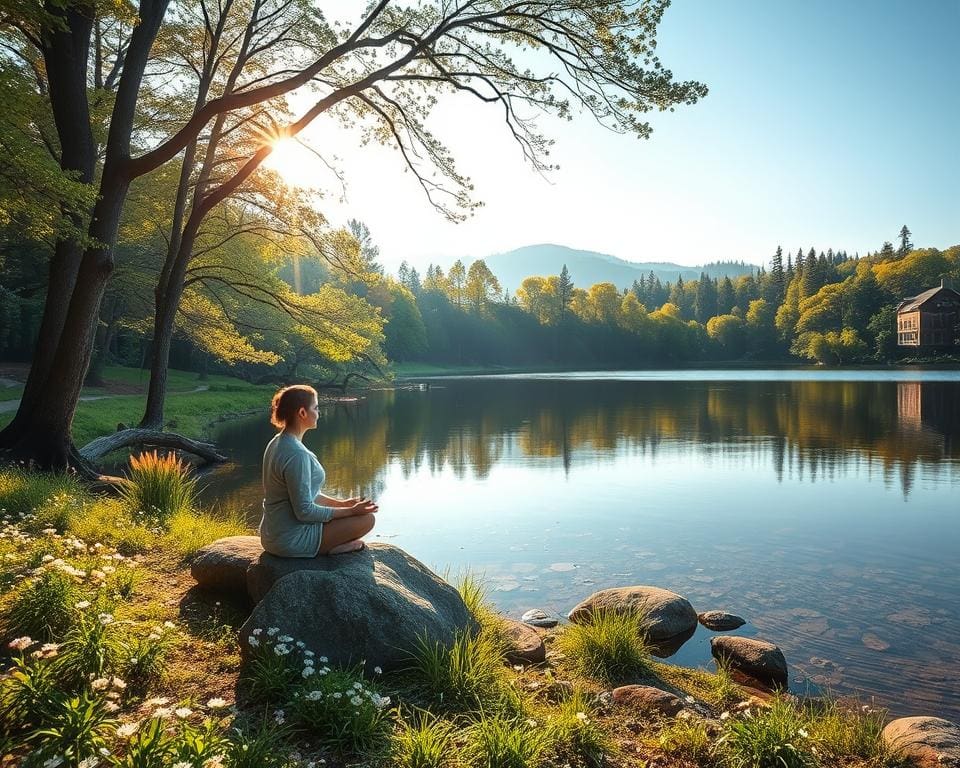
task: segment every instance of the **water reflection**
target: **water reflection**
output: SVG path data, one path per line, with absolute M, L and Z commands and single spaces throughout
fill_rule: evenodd
M 516 614 L 536 606 L 561 615 L 593 590 L 630 584 L 654 584 L 685 594 L 698 610 L 729 609 L 751 622 L 737 633 L 759 635 L 783 647 L 794 678 L 842 692 L 871 691 L 898 713 L 960 717 L 960 644 L 956 637 L 960 612 L 960 528 L 954 495 L 960 478 L 960 374 L 938 380 L 772 380 L 622 379 L 506 378 L 433 381 L 429 387 L 372 392 L 359 404 L 329 407 L 307 441 L 327 468 L 331 493 L 372 495 L 382 502 L 376 533 L 435 567 L 481 571 L 499 608 Z M 216 437 L 236 461 L 211 478 L 208 492 L 248 506 L 257 519 L 260 455 L 272 432 L 264 417 L 223 425 Z M 709 661 L 708 633 L 701 629 L 676 653 L 679 663 L 698 665 Z

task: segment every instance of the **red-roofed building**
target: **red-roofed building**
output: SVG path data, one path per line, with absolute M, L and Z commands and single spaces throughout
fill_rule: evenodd
M 897 310 L 898 345 L 912 347 L 949 348 L 960 346 L 960 293 L 946 286 L 941 280 L 941 285 L 901 302 Z

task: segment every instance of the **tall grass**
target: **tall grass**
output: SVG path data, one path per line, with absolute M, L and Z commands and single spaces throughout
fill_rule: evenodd
M 810 768 L 817 764 L 813 749 L 815 745 L 811 737 L 811 723 L 806 714 L 783 699 L 774 699 L 770 707 L 755 713 L 748 711 L 741 717 L 731 718 L 725 722 L 725 731 L 718 742 L 723 765 L 733 768 Z
M 454 739 L 455 727 L 451 722 L 437 718 L 425 712 L 420 712 L 410 721 L 401 721 L 392 739 L 391 746 L 391 753 L 393 764 L 397 768 L 443 768 L 454 764 Z
M 161 456 L 157 451 L 131 456 L 128 480 L 122 492 L 122 498 L 133 514 L 144 514 L 164 528 L 174 515 L 192 512 L 195 505 L 197 489 L 196 479 L 190 476 L 190 466 L 172 454 Z
M 415 679 L 419 692 L 443 710 L 464 712 L 488 706 L 503 706 L 508 693 L 501 651 L 498 645 L 483 633 L 475 635 L 464 631 L 458 634 L 450 647 L 421 637 L 411 656 L 411 663 L 407 670 Z
M 220 515 L 203 512 L 182 511 L 171 517 L 167 523 L 167 529 L 163 537 L 164 543 L 184 558 L 192 557 L 199 549 L 220 538 L 250 533 L 250 526 L 239 511 L 232 510 Z
M 879 764 L 883 763 L 892 756 L 882 736 L 886 720 L 886 712 L 882 710 L 864 709 L 845 704 L 835 699 L 830 698 L 825 700 L 808 704 L 804 710 L 808 720 L 811 739 L 817 742 L 818 747 L 831 756 L 853 756 Z
M 547 731 L 533 723 L 499 715 L 489 716 L 484 715 L 470 728 L 467 748 L 468 766 L 479 768 L 535 768 L 542 765 L 541 759 L 551 744 Z
M 9 636 L 26 635 L 36 639 L 51 641 L 61 637 L 73 623 L 79 591 L 72 577 L 56 570 L 46 570 L 35 578 L 22 583 L 3 619 L 4 633 Z
M 561 753 L 571 758 L 574 763 L 586 765 L 590 768 L 597 768 L 603 764 L 605 757 L 612 747 L 612 741 L 596 718 L 595 706 L 582 689 L 578 688 L 562 702 L 547 726 L 551 741 Z
M 648 645 L 645 640 L 645 618 L 640 612 L 627 612 L 599 611 L 594 613 L 584 623 L 567 626 L 559 638 L 559 646 L 579 673 L 610 683 L 635 679 L 650 673 L 651 665 Z
M 22 517 L 41 507 L 53 498 L 64 494 L 79 495 L 83 493 L 73 477 L 66 474 L 51 474 L 28 471 L 24 468 L 16 467 L 6 467 L 0 470 L 0 510 L 5 510 L 9 516 Z

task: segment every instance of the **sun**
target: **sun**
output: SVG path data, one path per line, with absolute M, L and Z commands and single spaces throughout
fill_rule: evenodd
M 263 162 L 263 165 L 277 172 L 289 186 L 310 186 L 315 169 L 311 153 L 307 150 L 294 138 L 282 138 L 273 142 L 273 148 L 271 152 Z

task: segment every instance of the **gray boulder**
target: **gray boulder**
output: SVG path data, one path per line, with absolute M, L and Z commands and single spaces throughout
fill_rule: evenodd
M 734 670 L 742 673 L 766 685 L 785 688 L 787 686 L 788 670 L 785 658 L 781 650 L 771 643 L 754 639 L 732 636 L 719 636 L 711 638 L 711 653 L 718 662 L 725 662 Z
M 572 623 L 585 623 L 596 611 L 612 611 L 618 613 L 637 611 L 644 615 L 648 639 L 655 641 L 665 640 L 691 631 L 697 626 L 697 613 L 686 599 L 668 590 L 651 586 L 633 586 L 607 589 L 596 592 L 574 607 L 568 616 Z
M 201 587 L 214 591 L 232 593 L 240 597 L 245 596 L 247 591 L 247 570 L 264 553 L 258 536 L 233 536 L 220 539 L 200 549 L 191 561 L 191 574 Z
M 540 609 L 530 609 L 523 614 L 520 619 L 523 623 L 542 628 L 551 628 L 556 626 L 560 622 L 555 618 Z
M 701 612 L 698 616 L 699 622 L 705 627 L 713 631 L 730 631 L 738 628 L 746 623 L 742 617 L 722 611 L 716 610 Z
M 347 666 L 364 662 L 368 671 L 377 666 L 387 671 L 409 665 L 409 655 L 421 639 L 450 646 L 457 632 L 477 629 L 458 591 L 421 563 L 397 547 L 384 544 L 371 544 L 362 552 L 290 562 L 290 568 L 299 563 L 300 568 L 286 573 L 280 573 L 241 628 L 241 649 L 249 655 L 249 639 L 255 629 L 279 628 L 279 633 L 304 642 L 316 655 L 328 657 L 330 665 Z
M 883 739 L 896 756 L 910 759 L 920 768 L 960 768 L 960 727 L 950 721 L 936 717 L 922 716 L 896 719 L 887 724 L 883 731 Z

